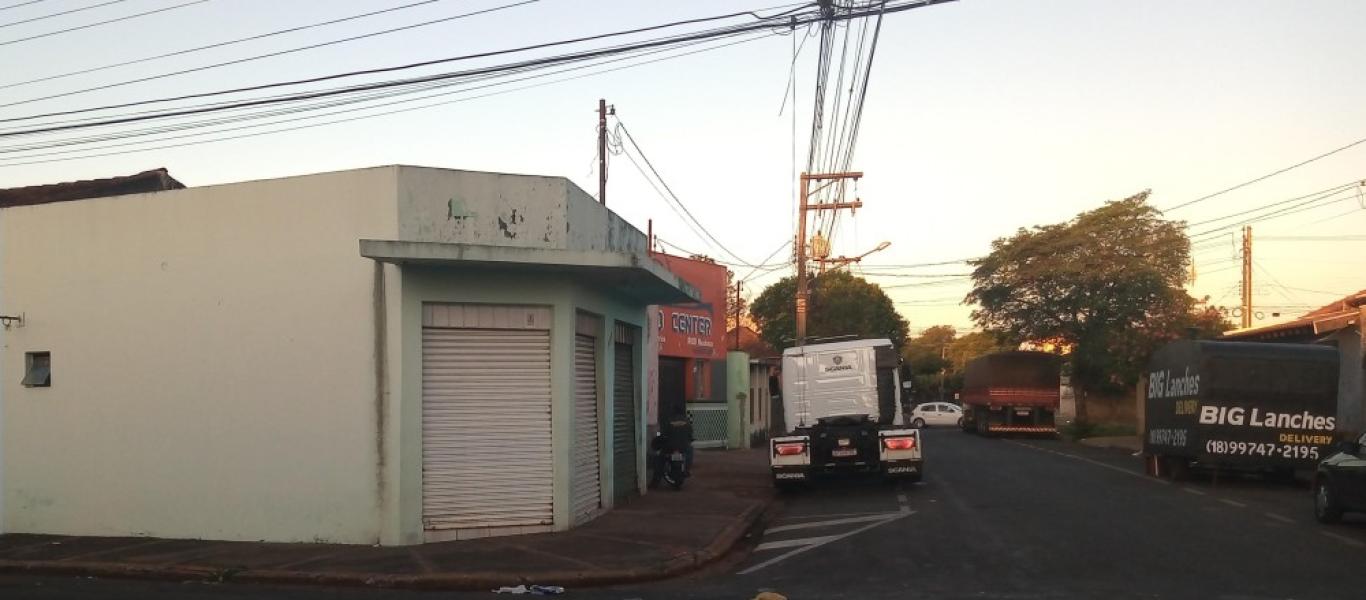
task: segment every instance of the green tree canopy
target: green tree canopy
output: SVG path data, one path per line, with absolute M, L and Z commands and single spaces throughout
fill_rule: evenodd
M 905 343 L 909 327 L 907 322 L 895 309 L 891 300 L 879 286 L 844 271 L 833 271 L 813 277 L 810 283 L 807 326 L 808 341 L 845 336 L 860 338 L 889 338 L 899 350 Z M 749 314 L 758 326 L 764 339 L 775 348 L 787 348 L 795 344 L 795 277 L 787 277 L 766 288 L 750 305 Z
M 1181 335 L 1192 327 L 1209 336 L 1227 329 L 1226 321 L 1193 312 L 1196 303 L 1182 287 L 1190 268 L 1189 243 L 1181 222 L 1164 220 L 1158 210 L 1147 204 L 1148 191 L 1121 200 L 1113 201 L 1066 222 L 1020 230 L 1015 235 L 993 241 L 991 254 L 972 262 L 974 287 L 966 299 L 980 306 L 972 315 L 979 324 L 1009 341 L 1059 341 L 1073 346 L 1072 368 L 1075 381 L 1090 389 L 1133 385 L 1154 346 Z
M 984 332 L 971 332 L 959 337 L 953 326 L 937 325 L 928 328 L 920 335 L 910 339 L 902 355 L 911 375 L 914 379 L 914 393 L 918 401 L 928 401 L 940 397 L 941 381 L 945 399 L 952 400 L 954 392 L 961 391 L 965 364 L 976 357 L 1009 348 L 998 341 L 994 335 Z

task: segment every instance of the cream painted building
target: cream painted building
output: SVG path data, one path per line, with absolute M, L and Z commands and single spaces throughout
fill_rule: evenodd
M 0 315 L 23 315 L 0 332 L 0 531 L 62 534 L 401 545 L 460 538 L 566 529 L 592 519 L 644 485 L 643 328 L 648 304 L 697 300 L 695 289 L 647 258 L 646 237 L 565 179 L 390 166 L 376 168 L 0 209 Z

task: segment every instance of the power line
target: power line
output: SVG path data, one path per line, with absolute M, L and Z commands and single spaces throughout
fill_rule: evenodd
M 184 95 L 0 119 L 0 122 L 12 122 L 95 112 L 295 86 L 347 78 L 408 70 L 429 66 L 518 53 L 677 27 L 683 25 L 731 19 L 753 13 L 747 11 L 738 13 L 678 21 L 651 26 L 518 47 L 449 57 L 399 65 L 338 73 L 314 77 Z M 758 24 L 731 26 L 603 48 L 464 71 L 449 72 L 426 76 L 353 85 L 324 91 L 301 92 L 262 99 L 223 103 L 192 112 L 171 109 L 152 115 L 145 115 L 143 119 L 164 118 L 214 110 L 225 110 L 269 103 L 278 103 L 441 80 L 506 69 L 511 67 L 588 59 L 603 55 L 688 41 L 745 33 L 772 27 L 767 19 Z M 1 134 L 7 136 L 76 128 L 72 127 L 43 127 Z M 106 119 L 84 124 L 81 128 L 130 122 L 128 119 Z M 794 11 L 786 11 L 764 18 L 769 19 Z
M 1346 241 L 1366 241 L 1366 235 L 1321 235 L 1317 236 L 1260 236 L 1257 241 L 1331 241 L 1335 242 Z
M 761 265 L 771 260 L 780 252 L 791 245 L 792 241 L 790 239 L 785 241 L 766 257 L 761 260 Z M 738 281 L 743 282 L 750 280 L 759 269 L 758 265 L 753 270 L 742 279 Z M 780 266 L 775 268 L 780 268 L 791 263 L 788 262 L 783 262 Z
M 95 72 L 177 56 L 243 43 L 335 24 L 403 10 L 447 0 L 424 0 L 417 2 L 315 23 L 308 24 L 202 46 L 131 60 L 94 67 L 7 84 L 0 85 L 0 89 L 5 89 Z
M 1361 184 L 1361 180 L 1354 180 L 1349 182 L 1307 194 L 1262 205 L 1251 209 L 1192 223 L 1187 223 L 1187 228 L 1225 220 L 1294 202 L 1308 198 L 1335 194 L 1357 185 Z
M 29 5 L 36 4 L 46 1 L 47 0 L 30 0 L 25 2 L 21 2 L 16 4 L 0 7 L 0 11 L 4 11 Z
M 891 285 L 879 285 L 884 289 L 897 289 L 915 287 L 930 287 L 944 285 L 957 285 L 970 284 L 971 277 L 961 277 L 959 278 L 954 278 L 937 281 L 918 283 L 911 283 Z
M 1312 226 L 1339 219 L 1366 210 L 1366 207 L 1355 207 L 1347 211 L 1305 224 L 1304 227 Z
M 285 55 L 414 29 L 490 13 L 535 3 L 541 0 L 521 0 L 516 2 L 398 27 L 287 49 L 212 64 L 110 83 L 81 89 L 0 104 L 0 108 L 22 105 L 42 101 L 66 97 L 193 73 Z M 196 0 L 188 4 L 204 2 L 209 0 Z
M 1239 222 L 1218 227 L 1189 235 L 1191 239 L 1200 238 L 1212 234 L 1221 233 L 1245 225 L 1329 206 L 1353 199 L 1354 190 L 1342 190 L 1349 192 L 1349 196 L 1338 196 L 1334 195 L 1322 196 L 1270 212 L 1261 214 Z
M 27 23 L 39 21 L 74 13 L 81 12 L 124 2 L 128 0 L 110 0 L 97 4 L 44 15 L 16 21 L 0 24 L 0 28 L 10 27 Z
M 0 46 L 9 45 L 92 28 L 113 23 L 122 22 L 204 3 L 211 0 L 194 0 L 180 4 L 151 10 L 73 27 L 15 39 L 0 41 Z
M 298 126 L 212 139 L 119 151 L 45 160 L 29 160 L 0 164 L 0 168 L 6 167 L 67 161 L 212 143 L 273 134 L 362 120 L 442 106 L 560 83 L 645 65 L 763 39 L 763 36 L 745 38 L 688 52 L 676 54 L 545 82 L 417 106 Z M 571 67 L 552 72 L 532 75 L 514 80 L 401 100 L 370 106 L 347 109 L 319 115 L 308 115 L 266 123 L 247 125 L 210 132 L 173 136 L 167 139 L 202 136 L 228 131 L 255 128 L 376 108 L 465 92 L 477 89 L 543 77 L 619 61 L 625 59 L 616 58 L 593 65 Z M 152 143 L 156 141 L 145 141 L 109 145 L 105 148 Z M 88 149 L 49 153 L 58 155 L 88 151 Z M 37 155 L 31 155 L 10 160 L 23 160 Z M 641 55 L 653 54 L 661 50 L 654 50 Z
M 706 229 L 696 217 L 691 212 L 663 178 L 625 125 L 618 115 L 617 120 L 617 126 L 631 144 L 650 171 L 677 205 L 697 227 L 704 235 L 720 249 L 744 266 L 754 267 L 755 265 L 749 263 L 728 248 Z
M 1335 292 L 1302 288 L 1286 286 L 1287 289 L 1304 292 L 1337 296 L 1346 296 L 1351 293 Z
M 924 278 L 947 277 L 971 277 L 971 273 L 918 274 L 900 273 L 867 273 L 867 277 L 887 277 L 910 278 Z
M 977 260 L 977 257 L 972 258 L 948 261 L 932 262 L 908 264 L 892 264 L 870 265 L 863 265 L 863 269 L 903 269 L 942 266 L 958 265 L 965 264 L 972 260 Z
M 1366 138 L 1362 138 L 1340 147 L 1292 165 L 1253 179 L 1213 193 L 1164 209 L 1164 212 L 1179 209 L 1199 203 L 1238 189 L 1251 185 L 1297 168 L 1355 147 L 1366 142 Z

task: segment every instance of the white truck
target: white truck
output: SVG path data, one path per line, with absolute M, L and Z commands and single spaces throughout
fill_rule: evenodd
M 781 378 L 784 421 L 792 431 L 770 440 L 770 457 L 773 480 L 778 487 L 790 488 L 824 474 L 845 473 L 866 473 L 917 481 L 923 476 L 924 464 L 920 431 L 904 426 L 905 416 L 897 414 L 900 408 L 899 356 L 889 339 L 867 339 L 787 348 L 783 353 Z

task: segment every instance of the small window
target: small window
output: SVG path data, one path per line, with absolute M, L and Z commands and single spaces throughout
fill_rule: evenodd
M 51 382 L 50 352 L 27 352 L 25 374 L 21 384 L 26 387 L 49 387 Z
M 921 407 L 921 412 L 939 412 L 938 406 L 934 404 L 926 404 Z

